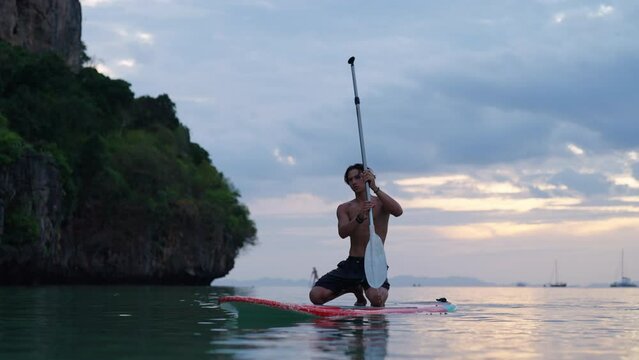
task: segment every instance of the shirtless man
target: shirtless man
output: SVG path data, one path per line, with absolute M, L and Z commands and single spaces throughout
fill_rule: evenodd
M 349 257 L 339 263 L 337 268 L 331 271 L 319 279 L 309 293 L 309 298 L 313 304 L 320 305 L 332 300 L 346 293 L 354 293 L 357 299 L 356 306 L 366 306 L 366 298 L 371 302 L 371 306 L 384 307 L 390 286 L 387 279 L 379 289 L 371 288 L 366 280 L 364 270 L 364 254 L 370 236 L 369 229 L 369 209 L 373 208 L 375 231 L 384 243 L 387 233 L 390 214 L 397 217 L 404 213 L 399 203 L 375 184 L 375 176 L 370 169 L 365 172 L 362 164 L 355 164 L 348 167 L 344 175 L 344 180 L 350 187 L 355 195 L 354 199 L 338 206 L 337 210 L 338 226 L 338 233 L 341 238 L 350 237 L 350 244 Z M 371 190 L 377 196 L 371 196 L 371 201 L 366 201 L 365 182 L 368 182 Z

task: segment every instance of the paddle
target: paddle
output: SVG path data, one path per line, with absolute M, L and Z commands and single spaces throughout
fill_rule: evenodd
M 364 265 L 366 278 L 369 284 L 373 288 L 377 288 L 381 287 L 387 277 L 387 263 L 382 240 L 375 232 L 373 217 L 373 209 L 369 209 L 369 231 L 370 235 L 365 252 Z M 360 100 L 358 96 L 357 86 L 354 65 L 355 57 L 351 57 L 347 63 L 351 65 L 351 69 L 353 84 L 356 110 L 358 125 L 360 145 L 362 157 L 362 163 L 365 170 L 368 170 L 365 149 L 360 109 Z M 365 182 L 365 188 L 367 201 L 371 201 L 370 188 L 369 183 Z

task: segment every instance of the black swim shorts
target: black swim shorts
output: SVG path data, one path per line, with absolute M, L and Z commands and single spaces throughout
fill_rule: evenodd
M 366 280 L 364 266 L 364 258 L 350 256 L 345 260 L 340 262 L 337 266 L 337 268 L 322 276 L 315 284 L 315 286 L 319 286 L 330 290 L 337 294 L 339 294 L 360 284 L 366 291 L 370 286 Z M 387 279 L 381 286 L 389 290 L 390 285 Z

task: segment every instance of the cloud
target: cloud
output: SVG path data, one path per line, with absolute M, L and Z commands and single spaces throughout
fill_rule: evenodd
M 615 9 L 613 6 L 605 4 L 600 4 L 597 8 L 583 7 L 564 10 L 555 13 L 552 18 L 555 24 L 560 24 L 564 23 L 568 19 L 574 20 L 585 19 L 593 19 L 602 18 L 610 16 L 614 13 Z
M 562 13 L 558 13 L 553 16 L 553 18 L 554 22 L 560 24 L 558 23 L 562 23 L 565 20 L 566 16 L 566 14 Z
M 469 198 L 433 197 L 415 197 L 411 198 L 403 198 L 400 202 L 405 208 L 420 209 L 427 208 L 455 212 L 485 212 L 492 211 L 521 213 L 541 209 L 563 209 L 567 207 L 578 205 L 583 201 L 578 198 L 517 198 L 495 197 Z
M 622 197 L 615 197 L 611 199 L 616 200 L 623 202 L 638 203 L 637 205 L 639 205 L 639 196 L 626 196 Z
M 128 26 L 117 23 L 113 23 L 108 26 L 111 32 L 119 37 L 119 41 L 118 45 L 125 47 L 132 44 L 139 45 L 139 44 L 148 45 L 153 45 L 155 41 L 155 36 L 152 32 L 137 30 L 133 29 Z
M 508 180 L 495 181 L 491 179 L 487 180 L 476 179 L 467 174 L 452 174 L 450 175 L 440 175 L 429 177 L 407 178 L 392 181 L 396 184 L 400 186 L 401 191 L 413 194 L 445 194 L 449 195 L 464 194 L 484 195 L 503 194 L 517 194 L 525 192 L 527 190 Z
M 559 237 L 563 238 L 590 237 L 620 230 L 636 228 L 638 219 L 635 217 L 614 217 L 605 219 L 581 221 L 562 221 L 542 223 L 487 222 L 483 223 L 472 223 L 456 226 L 434 227 L 435 232 L 447 238 L 461 240 L 486 240 L 490 239 L 522 237 L 555 238 Z
M 273 142 L 295 158 L 299 170 L 309 172 L 332 171 L 336 159 L 347 157 L 357 160 L 358 153 L 350 79 L 344 56 L 335 58 L 344 49 L 356 50 L 366 140 L 371 164 L 388 171 L 430 170 L 453 164 L 494 164 L 544 156 L 565 150 L 565 143 L 579 144 L 582 149 L 595 150 L 609 143 L 619 147 L 633 146 L 639 140 L 631 135 L 638 125 L 629 120 L 634 110 L 629 104 L 638 103 L 636 84 L 620 74 L 635 73 L 631 67 L 638 62 L 615 63 L 634 53 L 637 46 L 600 41 L 604 35 L 589 28 L 569 29 L 569 33 L 561 34 L 532 20 L 562 4 L 526 4 L 526 16 L 495 5 L 464 8 L 456 17 L 444 21 L 434 14 L 444 14 L 451 9 L 437 5 L 428 5 L 433 23 L 408 17 L 406 21 L 385 23 L 384 30 L 365 34 L 357 32 L 350 41 L 337 36 L 341 31 L 328 31 L 318 38 L 317 29 L 345 26 L 347 18 L 335 18 L 327 6 L 307 4 L 293 7 L 281 6 L 269 17 L 253 22 L 241 17 L 233 24 L 200 20 L 195 13 L 217 14 L 231 11 L 227 6 L 213 6 L 177 11 L 189 24 L 183 31 L 160 36 L 175 38 L 172 47 L 178 54 L 184 52 L 177 37 L 190 38 L 192 33 L 225 35 L 204 45 L 187 50 L 195 53 L 188 63 L 176 56 L 167 56 L 161 61 L 178 65 L 183 83 L 174 87 L 197 86 L 203 76 L 209 79 L 192 97 L 221 99 L 215 111 L 254 131 L 254 142 L 273 149 L 272 139 L 259 139 L 267 123 L 279 139 Z M 137 47 L 137 33 L 155 34 L 160 32 L 146 21 L 143 30 L 125 24 L 123 36 L 133 43 L 111 53 L 133 58 L 153 72 L 164 71 L 149 62 L 160 62 L 154 51 Z M 292 36 L 280 37 L 280 27 L 273 27 L 273 21 L 297 17 L 307 25 Z M 482 30 L 486 25 L 467 21 L 485 19 L 509 35 L 497 38 Z M 438 31 L 445 33 L 460 29 L 460 33 L 444 43 L 420 34 Z M 478 31 L 482 42 L 475 47 L 458 46 L 457 42 Z M 187 120 L 192 124 L 212 122 L 212 113 L 203 111 Z M 217 141 L 212 153 L 231 153 L 226 141 Z M 262 13 L 260 9 L 250 7 L 260 1 L 240 4 L 249 13 Z M 166 47 L 170 44 L 153 35 L 154 47 Z M 151 15 L 154 20 L 158 13 L 172 10 L 171 6 L 161 6 Z M 611 57 L 606 49 L 623 49 L 619 57 Z M 398 7 L 384 12 L 407 14 L 407 8 Z M 620 31 L 622 24 L 611 24 L 610 31 Z M 246 98 L 253 100 L 250 108 L 243 105 Z M 283 51 L 290 48 L 305 49 L 294 53 Z M 318 15 L 311 18 L 303 16 L 306 11 Z M 371 10 L 367 22 L 378 16 Z M 625 90 L 617 89 L 620 78 Z M 397 46 L 397 39 L 402 39 L 402 46 Z
M 570 153 L 580 156 L 580 155 L 584 155 L 584 153 L 585 153 L 583 149 L 574 144 L 568 144 L 566 147 Z
M 82 7 L 97 7 L 103 5 L 110 4 L 114 2 L 114 0 L 80 0 Z
M 609 5 L 603 4 L 602 4 L 596 9 L 598 10 L 590 11 L 588 12 L 588 16 L 591 17 L 603 17 L 608 16 L 612 14 L 614 10 L 614 7 Z
M 122 67 L 131 68 L 135 67 L 136 66 L 136 62 L 135 59 L 123 59 L 118 61 L 117 60 L 117 65 Z
M 629 166 L 632 175 L 635 179 L 639 180 L 639 152 L 637 151 L 632 151 L 628 153 Z
M 142 43 L 149 44 L 153 44 L 154 40 L 154 38 L 153 34 L 146 32 L 141 32 L 139 31 L 135 33 L 135 37 Z
M 255 199 L 249 203 L 249 207 L 251 214 L 256 216 L 293 217 L 302 217 L 315 216 L 336 211 L 337 203 L 330 203 L 315 195 L 307 193 L 294 193 L 281 197 L 259 198 Z
M 571 169 L 567 169 L 560 172 L 553 176 L 549 181 L 559 186 L 564 185 L 573 190 L 577 191 L 582 194 L 586 195 L 607 194 L 612 184 L 611 184 L 605 175 L 598 173 L 592 173 L 578 172 Z
M 104 75 L 109 77 L 113 77 L 114 76 L 114 72 L 108 67 L 106 65 L 99 63 L 94 66 L 94 67 L 97 71 Z
M 281 149 L 277 148 L 273 150 L 273 154 L 277 162 L 287 165 L 291 166 L 296 165 L 296 159 L 291 155 L 283 155 L 280 150 Z
M 620 186 L 626 186 L 633 189 L 639 189 L 639 179 L 630 175 L 616 175 L 618 176 L 613 176 L 610 178 L 613 183 Z M 635 166 L 635 172 L 637 171 L 636 168 L 638 166 Z
M 456 226 L 438 227 L 434 230 L 441 235 L 447 238 L 459 240 L 482 240 L 526 235 L 527 236 L 538 233 L 553 227 L 553 224 L 525 224 L 509 222 L 504 222 L 500 223 L 479 223 Z
M 406 187 L 425 186 L 425 187 L 436 186 L 441 186 L 446 184 L 453 183 L 467 182 L 472 180 L 471 176 L 464 174 L 457 174 L 453 175 L 444 175 L 424 177 L 412 178 L 396 180 L 395 183 L 398 185 Z
M 415 209 L 431 209 L 447 212 L 482 212 L 492 216 L 497 213 L 528 214 L 539 214 L 544 211 L 553 211 L 566 218 L 578 214 L 587 214 L 591 216 L 613 212 L 622 213 L 636 213 L 639 208 L 619 205 L 613 200 L 605 198 L 612 193 L 629 197 L 639 195 L 639 182 L 628 174 L 627 159 L 629 155 L 620 153 L 602 155 L 597 153 L 589 157 L 581 156 L 579 164 L 568 158 L 549 158 L 542 162 L 525 162 L 509 165 L 499 165 L 480 168 L 470 167 L 460 167 L 460 173 L 415 177 L 401 177 L 391 182 L 402 195 L 400 203 L 406 208 Z

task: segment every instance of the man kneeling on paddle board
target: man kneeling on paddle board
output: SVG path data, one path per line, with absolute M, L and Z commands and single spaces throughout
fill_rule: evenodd
M 339 205 L 337 209 L 338 227 L 338 233 L 341 238 L 350 237 L 350 244 L 349 257 L 338 264 L 337 268 L 322 276 L 315 284 L 308 295 L 313 304 L 320 305 L 332 300 L 346 293 L 354 293 L 357 299 L 356 306 L 365 306 L 367 297 L 372 306 L 384 306 L 387 298 L 390 286 L 387 279 L 380 288 L 372 288 L 367 282 L 364 269 L 364 256 L 367 244 L 370 237 L 369 226 L 369 209 L 373 209 L 373 222 L 376 234 L 384 241 L 387 234 L 390 215 L 397 217 L 401 215 L 403 211 L 399 203 L 375 184 L 375 176 L 370 168 L 365 172 L 363 165 L 358 163 L 348 167 L 344 175 L 344 180 L 351 188 L 355 195 L 354 199 Z M 367 201 L 365 182 L 377 196 L 371 196 L 371 200 Z

